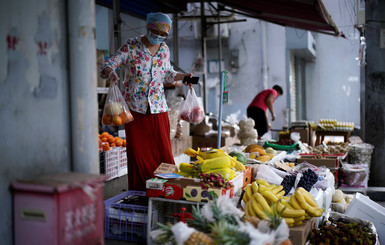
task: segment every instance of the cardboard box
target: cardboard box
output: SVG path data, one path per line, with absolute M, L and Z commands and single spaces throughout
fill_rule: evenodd
M 298 132 L 300 135 L 300 140 L 301 142 L 309 144 L 310 133 L 309 132 L 309 127 L 304 127 L 306 128 L 292 128 L 289 130 L 290 134 L 294 132 Z
M 173 164 L 165 163 L 161 163 L 158 167 L 154 172 L 154 174 L 158 174 L 173 173 L 177 173 L 179 169 L 177 168 L 179 167 Z
M 252 174 L 252 168 L 249 166 L 245 166 L 246 169 L 243 172 L 243 181 L 242 190 L 247 184 L 251 184 Z
M 210 137 L 200 136 L 194 135 L 192 139 L 192 143 L 193 149 L 197 149 L 198 147 L 202 148 L 203 147 L 210 147 L 217 148 L 217 144 L 218 138 L 216 137 Z M 237 138 L 239 137 L 222 137 L 221 140 L 221 145 L 220 147 L 226 146 L 230 146 L 235 144 L 239 144 L 240 142 L 241 141 Z
M 314 158 L 314 156 L 310 156 L 305 155 L 301 156 L 297 159 L 297 163 L 307 162 L 315 166 L 321 167 L 319 166 L 324 166 L 328 168 L 339 168 L 341 160 L 337 157 L 332 157 L 318 158 Z
M 385 243 L 385 222 L 384 224 L 385 216 L 385 208 L 379 204 L 373 201 L 367 196 L 365 196 L 359 193 L 356 193 L 354 198 L 350 204 L 349 204 L 345 214 L 349 216 L 371 221 L 375 226 L 380 240 L 380 244 Z
M 310 219 L 305 221 L 302 225 L 290 227 L 289 239 L 291 240 L 292 244 L 299 245 L 305 245 L 307 241 L 307 238 L 312 229 L 316 227 L 315 226 L 316 218 L 314 217 Z
M 162 197 L 168 199 L 181 200 L 194 201 L 198 202 L 211 200 L 215 197 L 218 197 L 222 195 L 226 195 L 233 198 L 234 190 L 234 186 L 228 189 L 216 187 L 210 188 L 203 190 L 200 185 L 202 180 L 198 179 L 187 178 L 171 179 L 160 179 L 154 178 L 146 181 L 146 197 Z

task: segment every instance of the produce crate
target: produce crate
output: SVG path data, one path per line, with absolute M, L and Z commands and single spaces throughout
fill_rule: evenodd
M 130 241 L 131 242 L 145 243 L 146 239 L 147 217 L 148 210 L 147 203 L 147 199 L 145 196 L 145 192 L 139 191 L 127 191 L 109 199 L 104 202 L 105 210 L 104 226 L 105 238 L 109 239 Z M 138 197 L 140 198 L 138 204 L 142 205 L 130 204 L 125 204 L 124 200 L 131 200 Z
M 100 165 L 100 172 L 101 174 L 105 174 L 107 177 L 106 181 L 119 177 L 119 150 L 115 148 L 112 148 L 112 149 L 108 151 L 104 151 L 99 153 Z
M 174 213 L 181 213 L 181 208 L 184 207 L 186 208 L 185 213 L 192 213 L 192 207 L 200 205 L 200 207 L 204 205 L 204 203 L 180 200 L 173 200 L 162 198 L 158 198 L 150 197 L 149 200 L 148 210 L 149 210 L 148 216 L 147 237 L 148 244 L 151 244 L 152 239 L 157 233 L 158 228 L 159 230 L 158 222 L 164 224 L 170 223 L 174 224 L 178 222 L 178 217 L 173 216 Z
M 127 166 L 127 157 L 126 148 L 124 147 L 120 147 L 119 158 L 119 170 L 118 177 L 120 177 L 128 174 Z

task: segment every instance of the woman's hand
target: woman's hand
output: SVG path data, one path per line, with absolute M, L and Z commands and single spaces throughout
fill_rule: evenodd
M 194 75 L 191 73 L 177 73 L 177 74 L 174 79 L 174 81 L 176 81 L 183 80 L 185 76 L 193 77 L 192 76 Z
M 113 69 L 109 74 L 107 80 L 111 83 L 109 84 L 116 85 L 118 80 L 119 80 L 119 78 L 115 71 Z

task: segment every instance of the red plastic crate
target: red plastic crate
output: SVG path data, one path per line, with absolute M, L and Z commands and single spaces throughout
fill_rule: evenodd
M 12 183 L 14 202 L 14 215 L 15 245 L 36 244 L 73 245 L 96 244 L 104 244 L 103 223 L 103 182 L 105 177 L 100 175 L 70 172 L 39 177 L 39 178 L 31 180 L 23 180 Z

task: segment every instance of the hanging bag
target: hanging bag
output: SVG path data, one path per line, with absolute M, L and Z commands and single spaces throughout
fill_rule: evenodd
M 202 101 L 201 102 L 201 98 L 197 97 L 194 89 L 191 87 L 188 92 L 186 99 L 183 103 L 182 106 L 180 116 L 181 119 L 193 124 L 198 124 L 204 120 L 205 114 Z
M 102 121 L 102 125 L 106 126 L 108 125 L 115 126 L 119 126 L 127 123 L 132 121 L 133 117 L 130 111 L 126 102 L 123 97 L 121 92 L 116 84 L 111 84 L 108 92 L 105 104 L 103 111 Z

